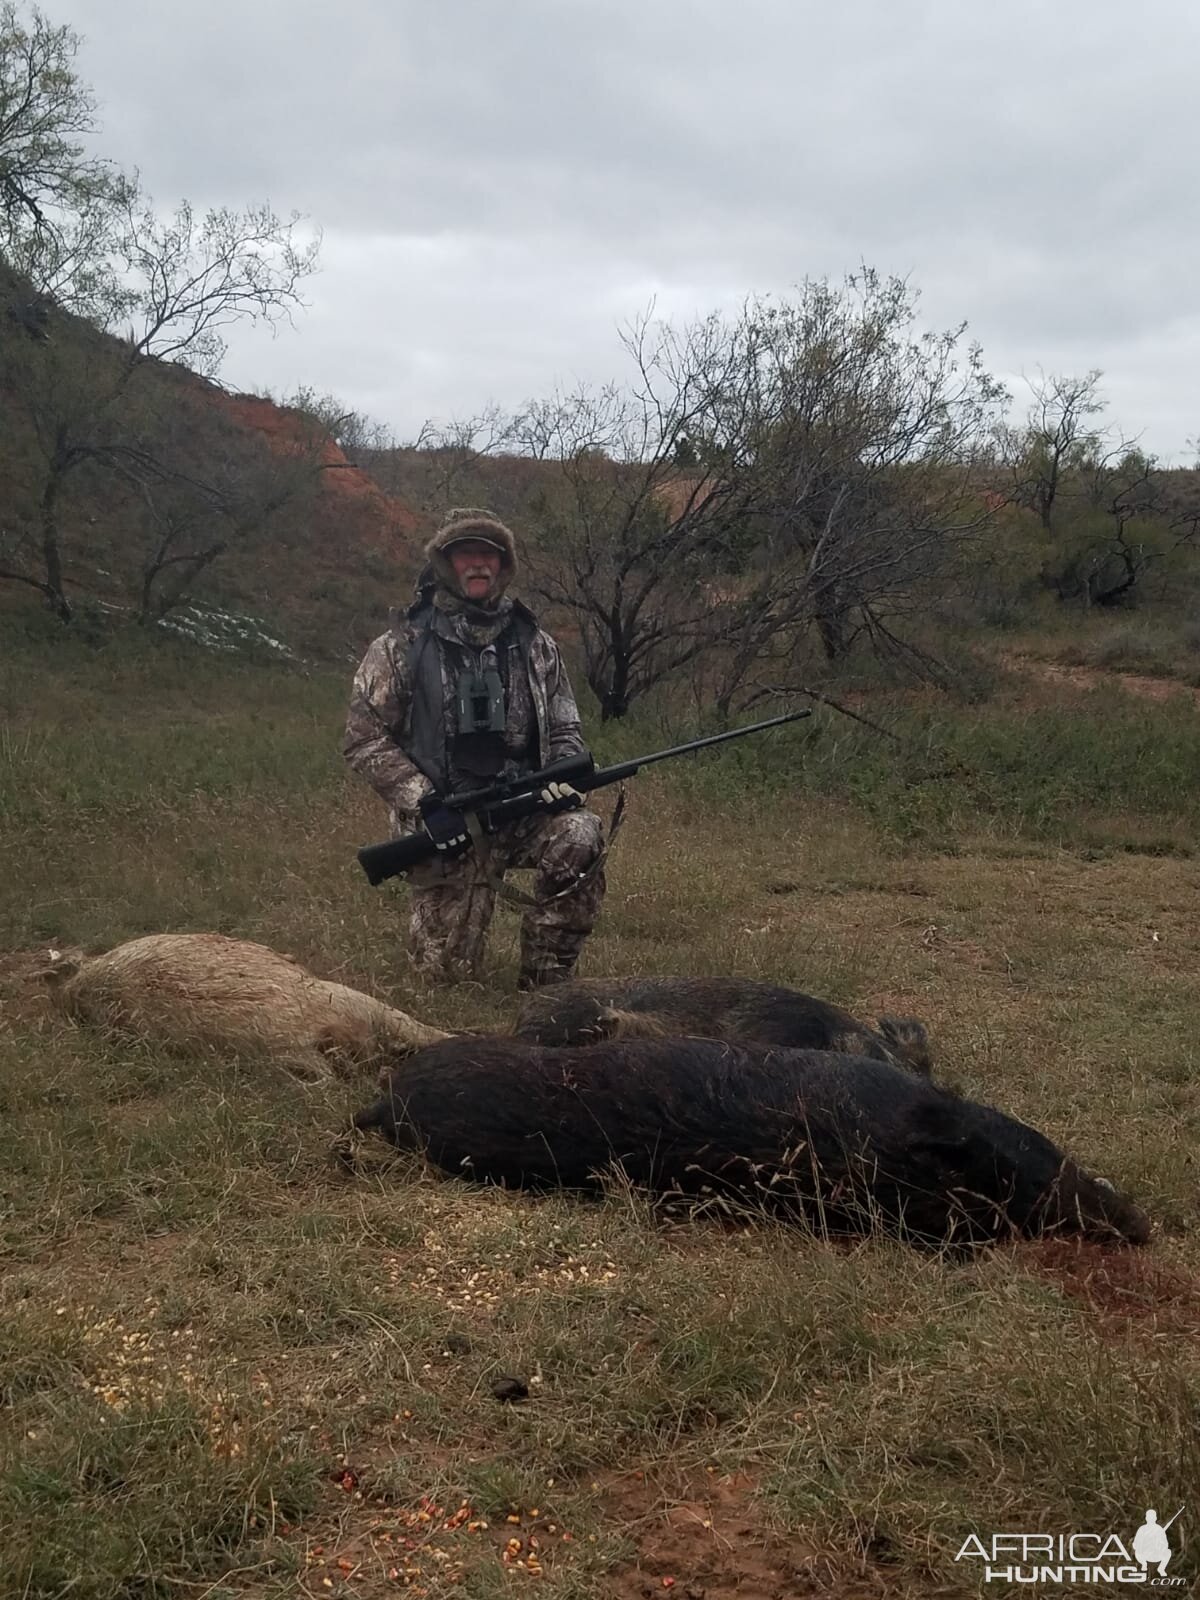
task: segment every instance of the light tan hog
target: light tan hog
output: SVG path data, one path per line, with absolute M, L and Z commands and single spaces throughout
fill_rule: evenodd
M 229 1054 L 266 1057 L 309 1082 L 343 1075 L 449 1037 L 369 995 L 313 976 L 294 960 L 262 945 L 210 933 L 151 935 L 123 944 L 97 957 L 51 952 L 51 964 L 38 975 L 49 984 L 56 1004 L 74 1019 L 178 1050 L 205 1047 Z

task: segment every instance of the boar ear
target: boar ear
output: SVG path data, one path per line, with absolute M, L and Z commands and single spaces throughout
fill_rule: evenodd
M 916 1018 L 884 1015 L 878 1018 L 878 1031 L 888 1045 L 909 1064 L 910 1068 L 926 1077 L 931 1077 L 931 1050 L 928 1032 L 924 1024 Z
M 928 1048 L 928 1032 L 924 1024 L 916 1018 L 890 1015 L 881 1015 L 878 1020 L 878 1027 L 881 1034 L 891 1042 L 897 1045 L 907 1044 Z

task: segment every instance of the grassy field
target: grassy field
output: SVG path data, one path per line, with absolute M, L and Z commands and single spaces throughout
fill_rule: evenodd
M 1173 1575 L 1193 1582 L 1200 1525 L 1200 1193 L 1197 1186 L 1200 720 L 1190 692 L 1150 699 L 1129 686 L 1011 674 L 976 706 L 870 702 L 905 741 L 896 747 L 837 715 L 637 780 L 586 972 L 728 972 L 795 983 L 870 1015 L 889 1008 L 927 1019 L 945 1079 L 1033 1121 L 1143 1200 L 1158 1227 L 1145 1253 L 1031 1244 L 956 1264 L 880 1239 L 849 1247 L 767 1225 L 731 1231 L 657 1220 L 630 1194 L 594 1204 L 469 1189 L 373 1150 L 353 1178 L 329 1161 L 329 1143 L 368 1087 L 305 1089 L 255 1063 L 165 1054 L 77 1031 L 54 1015 L 31 975 L 49 945 L 99 949 L 148 931 L 212 929 L 263 941 L 445 1027 L 505 1025 L 514 1012 L 516 920 L 502 907 L 483 984 L 429 993 L 414 982 L 403 955 L 404 890 L 366 888 L 352 851 L 381 832 L 378 802 L 343 773 L 337 751 L 346 678 L 206 659 L 177 645 L 56 646 L 37 625 L 12 631 L 0 660 L 0 1093 L 7 1141 L 0 1181 L 0 1597 L 87 1600 L 272 1600 L 284 1596 L 645 1597 L 927 1596 L 1006 1592 L 956 1555 L 969 1533 L 1098 1531 L 1131 1540 L 1147 1506 L 1175 1512 Z M 663 742 L 650 720 L 604 734 L 606 755 Z M 489 1387 L 503 1373 L 530 1381 L 529 1403 L 502 1407 Z

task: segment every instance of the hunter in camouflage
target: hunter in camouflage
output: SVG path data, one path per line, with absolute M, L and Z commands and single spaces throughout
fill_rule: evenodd
M 422 824 L 417 804 L 424 796 L 484 787 L 502 774 L 535 770 L 585 749 L 576 701 L 557 646 L 529 610 L 507 593 L 518 567 L 513 533 L 486 510 L 453 510 L 426 549 L 428 563 L 414 607 L 392 615 L 389 629 L 370 645 L 355 677 L 343 749 L 348 764 L 369 781 L 387 805 L 393 837 L 412 832 Z M 499 885 L 508 868 L 534 869 L 533 900 L 522 919 L 520 987 L 528 989 L 569 977 L 600 909 L 604 890 L 602 823 L 572 790 L 563 790 L 561 811 L 537 814 L 487 837 L 484 848 L 445 854 L 411 871 L 410 953 L 417 968 L 436 982 L 476 976 Z

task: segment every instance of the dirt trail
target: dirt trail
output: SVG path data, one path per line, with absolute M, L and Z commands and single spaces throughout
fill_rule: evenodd
M 1132 694 L 1161 703 L 1176 695 L 1182 694 L 1190 697 L 1194 703 L 1200 704 L 1200 690 L 1174 679 L 1084 665 L 1067 665 L 1046 661 L 1015 652 L 1000 652 L 999 659 L 1003 665 L 1024 674 L 1081 691 L 1092 691 L 1117 686 Z
M 638 1545 L 637 1558 L 612 1574 L 613 1600 L 648 1600 L 672 1592 L 682 1600 L 790 1600 L 803 1595 L 836 1594 L 846 1600 L 884 1600 L 902 1590 L 865 1552 L 854 1571 L 834 1563 L 818 1545 L 772 1531 L 754 1497 L 755 1482 L 747 1473 L 719 1474 L 711 1466 L 701 1473 L 671 1475 L 637 1471 L 615 1477 L 605 1498 L 610 1515 Z

